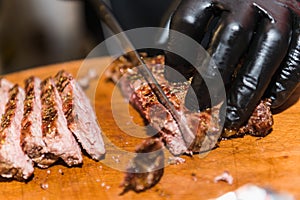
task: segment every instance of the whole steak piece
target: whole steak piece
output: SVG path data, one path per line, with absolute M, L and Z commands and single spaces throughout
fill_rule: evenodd
M 41 83 L 41 87 L 42 119 L 42 133 L 44 142 L 48 148 L 47 158 L 45 158 L 45 161 L 48 160 L 48 162 L 42 162 L 45 167 L 50 165 L 54 162 L 59 158 L 60 158 L 69 166 L 77 165 L 82 163 L 82 159 L 81 150 L 70 130 L 68 129 L 67 122 L 62 109 L 62 102 L 59 94 L 56 88 L 54 80 L 51 78 L 47 78 Z
M 72 75 L 64 71 L 60 71 L 55 77 L 56 86 L 60 94 L 63 104 L 63 111 L 67 120 L 69 129 L 71 130 L 81 145 L 92 158 L 96 160 L 100 160 L 105 153 L 104 143 L 102 138 L 101 131 L 100 127 L 98 125 L 96 116 L 88 98 L 83 91 Z
M 152 58 L 144 58 L 147 63 L 154 76 L 155 76 L 164 92 L 179 114 L 184 115 L 187 120 L 188 126 L 194 134 L 195 138 L 193 142 L 189 145 L 185 144 L 184 135 L 180 134 L 178 125 L 167 109 L 160 103 L 143 77 L 139 74 L 136 66 L 130 62 L 129 56 L 123 56 L 114 61 L 106 73 L 108 77 L 118 84 L 123 95 L 157 131 L 160 138 L 162 138 L 170 152 L 175 155 L 179 155 L 183 153 L 204 152 L 214 148 L 218 140 L 222 137 L 242 136 L 245 134 L 249 134 L 257 136 L 265 136 L 271 130 L 273 123 L 272 114 L 270 110 L 270 102 L 267 100 L 262 101 L 257 106 L 247 124 L 238 131 L 225 131 L 221 135 L 222 127 L 220 127 L 218 117 L 219 115 L 217 106 L 202 112 L 191 112 L 183 105 L 185 95 L 190 84 L 189 81 L 177 83 L 169 83 L 164 77 L 164 57 L 160 55 Z
M 28 179 L 32 175 L 34 171 L 33 164 L 29 157 L 24 153 L 21 147 L 20 143 L 21 125 L 21 121 L 23 117 L 24 97 L 24 92 L 17 84 L 10 88 L 11 84 L 5 80 L 1 78 L 0 86 L 1 104 L 0 115 L 2 116 L 1 120 L 0 135 L 0 176 L 7 178 L 14 178 L 20 180 Z

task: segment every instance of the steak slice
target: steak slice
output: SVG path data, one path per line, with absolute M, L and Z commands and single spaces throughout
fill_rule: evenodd
M 138 72 L 137 68 L 124 56 L 113 62 L 106 75 L 118 84 L 123 95 L 158 132 L 159 136 L 163 139 L 171 153 L 175 155 L 179 155 L 183 153 L 204 152 L 213 148 L 220 137 L 221 128 L 218 122 L 218 111 L 217 107 L 201 112 L 190 112 L 182 103 L 190 83 L 189 81 L 177 83 L 169 83 L 164 77 L 164 57 L 160 56 L 145 59 L 150 69 L 162 88 L 168 98 L 178 112 L 186 117 L 188 126 L 195 135 L 194 141 L 189 145 L 185 144 L 184 136 L 179 132 L 179 128 L 172 116 L 158 100 L 145 80 Z M 269 132 L 273 124 L 272 114 L 269 107 L 268 101 L 262 101 L 255 110 L 247 125 L 238 131 L 228 131 L 222 136 L 240 136 L 247 133 L 259 136 L 264 136 Z M 253 123 L 260 123 L 255 127 Z
M 72 76 L 72 75 L 64 71 L 59 71 L 55 77 L 56 86 L 60 94 L 61 98 L 63 102 L 63 111 L 67 120 L 69 129 L 71 130 L 77 139 L 80 143 L 82 147 L 93 159 L 98 160 L 102 157 L 105 152 L 104 143 L 101 134 L 101 130 L 97 122 L 97 118 L 87 96 L 76 81 Z
M 41 97 L 41 91 L 40 87 L 41 81 L 38 77 L 30 77 L 25 80 L 25 94 L 24 109 L 24 113 L 22 121 L 21 140 L 21 145 L 23 150 L 39 167 L 44 168 L 55 162 L 58 158 L 53 157 L 51 153 L 49 153 L 46 145 L 43 140 L 42 127 L 42 115 L 41 100 L 40 95 Z
M 24 92 L 18 85 L 14 85 L 9 91 L 7 90 L 11 84 L 6 81 L 2 79 L 0 84 L 1 84 L 1 105 L 0 103 L 2 117 L 1 121 L 0 134 L 0 176 L 7 178 L 14 178 L 19 180 L 28 179 L 32 175 L 34 170 L 32 161 L 30 159 L 23 151 L 20 144 L 21 125 L 21 121 L 23 116 L 24 98 Z M 3 105 L 5 105 L 5 110 L 3 113 Z M 2 104 L 6 100 L 7 100 L 6 104 Z
M 68 166 L 77 165 L 82 163 L 82 159 L 81 150 L 70 130 L 68 129 L 67 122 L 62 109 L 62 102 L 58 92 L 56 88 L 54 80 L 52 78 L 48 78 L 41 83 L 41 87 L 42 119 L 42 133 L 44 142 L 48 148 L 49 153 L 46 154 L 49 160 L 49 163 L 42 163 L 46 166 L 51 164 L 60 157 Z

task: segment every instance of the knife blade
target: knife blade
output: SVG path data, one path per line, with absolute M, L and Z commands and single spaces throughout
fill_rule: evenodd
M 119 23 L 114 16 L 110 9 L 103 0 L 90 0 L 91 4 L 96 7 L 96 11 L 98 15 L 103 22 L 114 34 L 118 34 L 118 38 L 124 49 L 128 52 L 133 52 L 132 56 L 134 60 L 142 66 L 138 67 L 138 71 L 143 77 L 146 81 L 158 100 L 169 112 L 177 124 L 179 129 L 180 134 L 185 142 L 187 149 L 191 145 L 195 138 L 195 136 L 192 132 L 188 125 L 186 117 L 178 112 L 173 105 L 169 100 L 161 87 L 142 57 L 138 53 L 129 39 L 124 32 Z

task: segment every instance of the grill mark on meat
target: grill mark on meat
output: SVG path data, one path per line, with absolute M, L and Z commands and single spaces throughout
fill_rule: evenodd
M 13 86 L 13 84 L 8 81 L 7 80 L 2 78 L 1 80 L 0 78 L 0 96 L 1 94 L 0 103 L 0 110 L 1 122 L 4 117 L 6 106 L 7 101 L 8 103 L 9 97 L 9 92 L 10 90 Z M 0 137 L 0 148 L 2 143 L 3 144 L 5 141 L 5 135 L 2 134 L 5 134 L 1 132 Z M 0 129 L 1 131 L 3 128 Z
M 207 151 L 215 147 L 215 143 L 219 138 L 219 132 L 220 128 L 216 116 L 211 114 L 218 108 L 214 108 L 198 113 L 192 112 L 188 110 L 183 106 L 180 103 L 184 101 L 185 95 L 190 82 L 170 83 L 165 79 L 163 74 L 164 70 L 164 56 L 157 56 L 157 57 L 145 59 L 166 95 L 179 113 L 187 115 L 188 125 L 189 127 L 195 135 L 195 139 L 189 147 L 186 147 L 184 140 L 180 135 L 178 126 L 169 112 L 160 104 L 148 85 L 139 74 L 133 64 L 124 57 L 120 58 L 113 63 L 111 67 L 105 74 L 115 82 L 119 82 L 120 89 L 124 97 L 128 99 L 129 101 L 151 125 L 159 131 L 160 138 L 162 137 L 171 153 L 175 155 L 186 153 Z M 250 134 L 259 136 L 263 136 L 270 131 L 273 123 L 272 115 L 266 103 L 262 101 L 254 112 L 247 125 L 234 134 L 239 135 Z M 260 125 L 253 125 L 259 123 Z
M 24 113 L 22 121 L 21 140 L 21 145 L 24 152 L 41 168 L 45 168 L 54 163 L 58 159 L 51 155 L 51 154 L 48 150 L 46 145 L 43 140 L 42 129 L 42 120 L 41 111 L 42 113 L 41 104 L 41 98 L 40 100 L 41 92 L 40 88 L 41 80 L 36 77 L 30 77 L 25 80 L 25 95 L 26 93 L 24 104 Z
M 50 160 L 56 159 L 60 157 L 70 166 L 75 165 L 82 163 L 82 159 L 81 152 L 80 148 L 72 134 L 69 130 L 67 126 L 67 122 L 62 109 L 62 102 L 60 98 L 59 94 L 55 86 L 54 80 L 52 78 L 48 78 L 41 83 L 41 87 L 42 93 L 41 92 L 42 110 L 42 131 L 43 139 L 45 143 L 49 150 L 50 154 L 48 154 Z
M 24 96 L 24 91 L 16 84 L 10 89 L 8 94 L 9 98 L 5 106 L 5 111 L 2 115 L 0 131 L 0 138 L 1 142 L 0 147 L 0 173 L 2 177 L 9 178 L 14 178 L 19 180 L 27 179 L 32 175 L 34 170 L 32 161 L 29 158 L 22 150 L 20 143 L 21 125 L 21 121 L 23 116 Z M 7 88 L 4 88 L 1 92 L 5 92 Z M 3 86 L 1 80 L 1 89 Z
M 3 130 L 8 127 L 11 123 L 11 119 L 14 117 L 16 108 L 16 103 L 17 99 L 16 98 L 18 94 L 18 86 L 15 86 L 9 91 L 10 95 L 9 101 L 6 105 L 5 113 L 2 117 L 1 124 L 1 128 L 0 130 L 2 134 L 3 132 Z M 5 135 L 1 134 L 1 136 L 0 140 L 3 141 L 5 140 Z
M 72 116 L 73 112 L 73 95 L 74 97 L 72 86 L 71 87 L 69 78 L 64 71 L 60 71 L 55 77 L 56 86 L 59 92 L 63 102 L 63 110 L 66 118 L 69 124 L 74 122 L 74 116 Z M 72 79 L 71 76 L 70 79 Z
M 56 85 L 60 94 L 61 98 L 63 102 L 63 111 L 66 117 L 68 124 L 69 129 L 71 130 L 81 145 L 92 158 L 99 161 L 105 152 L 104 143 L 101 134 L 101 130 L 97 122 L 97 118 L 94 112 L 88 99 L 83 91 L 72 76 L 72 75 L 64 71 L 59 71 L 55 77 Z

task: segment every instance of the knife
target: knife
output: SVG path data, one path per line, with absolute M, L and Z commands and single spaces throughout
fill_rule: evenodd
M 180 133 L 185 142 L 187 149 L 191 145 L 195 138 L 195 137 L 188 125 L 186 117 L 182 114 L 180 115 L 178 111 L 174 107 L 167 97 L 149 68 L 143 59 L 136 50 L 131 42 L 122 29 L 120 25 L 109 8 L 104 1 L 100 0 L 89 0 L 96 9 L 97 14 L 105 25 L 115 34 L 118 34 L 118 38 L 122 44 L 124 48 L 129 52 L 133 52 L 132 58 L 138 63 L 142 66 L 138 68 L 138 72 L 142 75 L 157 98 L 160 103 L 167 109 L 174 119 L 177 124 L 179 128 Z

